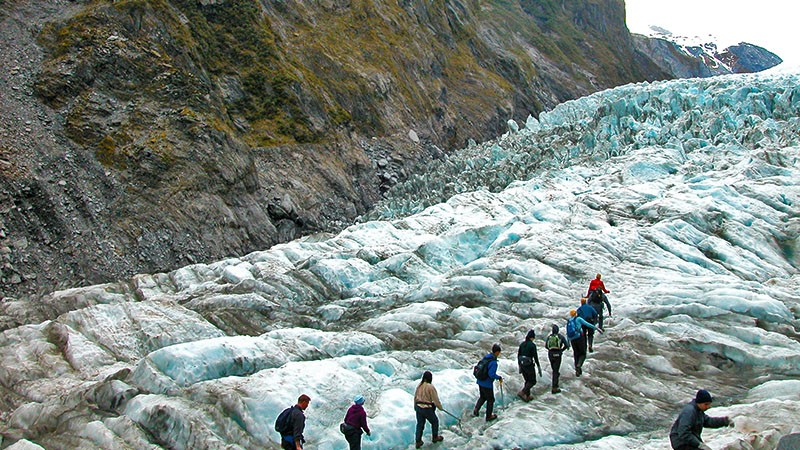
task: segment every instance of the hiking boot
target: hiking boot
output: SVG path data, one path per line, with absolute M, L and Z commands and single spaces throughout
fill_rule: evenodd
M 494 420 L 498 418 L 499 417 L 495 414 L 491 414 L 493 415 L 487 417 L 486 420 L 486 422 L 489 422 Z
M 440 435 L 439 436 L 435 436 L 432 438 L 432 442 L 435 443 L 440 442 L 444 440 L 444 437 Z
M 527 397 L 525 393 L 523 391 L 519 391 L 517 394 L 518 397 L 524 401 L 527 401 Z
M 579 377 L 580 377 L 582 373 L 582 369 L 580 368 L 576 368 L 576 376 Z
M 552 395 L 553 394 L 556 394 L 561 392 L 561 389 L 557 388 L 555 388 L 551 390 Z
M 473 409 L 472 415 L 475 417 L 478 417 L 479 416 L 479 412 L 478 409 Z
M 590 353 L 593 353 L 593 348 L 591 345 L 588 350 Z
M 417 449 L 422 447 L 424 443 L 421 441 L 417 441 L 415 445 L 415 449 L 416 447 Z

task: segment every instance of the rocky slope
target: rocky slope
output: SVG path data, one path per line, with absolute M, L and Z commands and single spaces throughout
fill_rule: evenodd
M 783 62 L 781 58 L 768 50 L 758 46 L 744 42 L 720 49 L 714 42 L 688 42 L 683 39 L 672 36 L 667 30 L 654 36 L 633 35 L 635 46 L 640 51 L 649 55 L 656 64 L 664 70 L 680 78 L 706 77 L 736 73 L 752 73 L 762 71 L 775 66 Z
M 456 0 L 383 2 L 356 0 L 293 1 L 159 0 L 76 1 L 0 0 L 0 237 L 0 294 L 15 297 L 70 286 L 109 281 L 136 273 L 164 271 L 190 263 L 243 254 L 313 232 L 337 229 L 370 209 L 386 189 L 433 160 L 473 139 L 482 140 L 498 135 L 509 118 L 522 120 L 565 100 L 627 82 L 671 77 L 636 49 L 625 25 L 623 0 L 486 2 Z

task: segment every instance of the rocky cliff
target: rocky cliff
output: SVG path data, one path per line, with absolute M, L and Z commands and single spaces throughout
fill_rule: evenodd
M 672 76 L 639 52 L 626 28 L 623 0 L 539 1 L 401 0 L 393 3 L 368 0 L 141 0 L 85 1 L 0 0 L 0 255 L 2 296 L 19 296 L 69 286 L 109 281 L 135 273 L 165 271 L 185 264 L 250 252 L 309 233 L 337 229 L 372 207 L 383 191 L 435 157 L 465 145 L 470 138 L 482 140 L 499 134 L 510 117 L 520 121 L 560 102 L 628 82 Z
M 659 67 L 679 78 L 706 77 L 736 73 L 752 73 L 762 71 L 775 66 L 783 62 L 781 58 L 768 50 L 758 46 L 744 42 L 721 49 L 714 42 L 688 43 L 675 38 L 667 31 L 657 36 L 633 35 L 635 47 L 650 57 Z

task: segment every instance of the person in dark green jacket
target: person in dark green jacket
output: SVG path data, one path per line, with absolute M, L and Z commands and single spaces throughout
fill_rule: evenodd
M 717 428 L 732 425 L 732 421 L 727 417 L 709 417 L 705 413 L 711 406 L 713 399 L 710 393 L 706 389 L 701 389 L 697 391 L 695 399 L 683 407 L 672 427 L 669 436 L 670 442 L 673 450 L 711 450 L 702 440 L 701 435 L 704 427 L 713 428 Z
M 539 377 L 542 377 L 542 371 L 537 352 L 537 348 L 534 342 L 535 336 L 535 331 L 531 329 L 527 334 L 525 340 L 520 344 L 517 357 L 518 361 L 519 371 L 523 376 L 525 382 L 524 387 L 516 394 L 525 402 L 532 400 L 531 389 L 537 382 L 535 370 L 538 366 Z

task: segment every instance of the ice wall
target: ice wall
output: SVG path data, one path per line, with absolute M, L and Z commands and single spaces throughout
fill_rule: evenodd
M 525 127 L 510 126 L 508 133 L 493 141 L 470 146 L 434 162 L 388 192 L 387 197 L 367 218 L 372 219 L 391 219 L 416 213 L 428 206 L 443 202 L 455 194 L 482 189 L 497 193 L 516 180 L 527 180 L 542 170 L 565 167 L 576 164 L 603 164 L 607 159 L 649 146 L 672 150 L 682 153 L 709 146 L 722 149 L 778 149 L 798 145 L 800 133 L 798 118 L 800 107 L 800 76 L 796 72 L 770 75 L 740 75 L 632 84 L 604 91 L 558 105 L 553 110 L 541 113 L 539 120 L 529 117 Z

